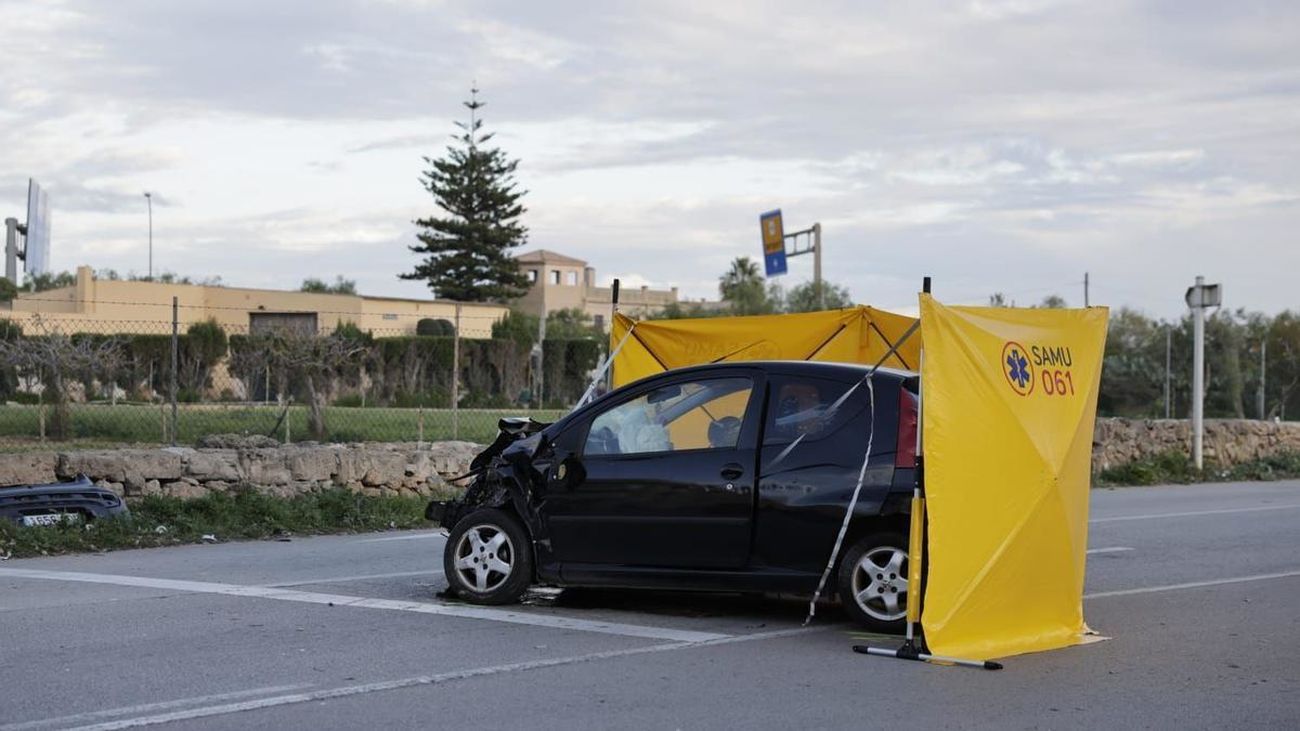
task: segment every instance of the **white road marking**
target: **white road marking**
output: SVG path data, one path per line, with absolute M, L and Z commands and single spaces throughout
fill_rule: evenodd
M 187 592 L 249 597 L 357 608 L 392 610 L 484 620 L 543 627 L 690 643 L 722 639 L 730 636 L 725 634 L 636 625 L 572 618 L 558 615 L 497 609 L 478 606 L 380 599 L 343 595 L 298 591 L 292 589 L 105 574 L 17 569 L 0 569 L 0 577 L 36 579 L 129 586 Z
M 1089 549 L 1085 552 L 1088 554 L 1101 554 L 1116 553 L 1134 551 L 1134 548 L 1130 547 L 1116 546 L 1118 547 L 1108 547 Z
M 23 731 L 56 725 L 66 726 L 72 724 L 91 722 L 100 719 L 130 714 L 138 714 L 239 699 L 313 687 L 311 683 L 272 686 L 225 693 L 206 695 L 95 711 L 4 725 L 0 725 L 0 731 Z
M 1283 578 L 1300 577 L 1300 570 L 1295 571 L 1247 576 L 1160 586 L 1092 593 L 1084 595 L 1083 599 L 1090 599 L 1161 592 L 1208 587 L 1230 584 L 1278 579 Z
M 346 697 L 418 686 L 437 685 L 459 680 L 575 664 L 607 659 L 785 637 L 833 629 L 834 624 L 818 627 L 798 628 L 694 642 L 679 642 L 550 659 L 535 660 L 477 668 L 299 693 L 120 720 L 80 727 L 72 731 L 109 731 L 224 715 L 266 708 Z
M 363 539 L 356 541 L 358 543 L 368 543 L 427 539 L 445 537 L 442 531 L 437 531 L 413 533 L 402 535 Z
M 1156 519 L 1215 515 L 1250 512 L 1274 511 L 1300 508 L 1300 504 L 1286 504 L 1282 505 L 1275 505 L 1199 511 L 1136 515 L 1107 517 L 1091 519 L 1089 523 L 1099 523 Z
M 327 583 L 339 583 L 390 578 L 398 578 L 422 576 L 443 576 L 443 570 L 424 570 L 422 571 L 414 571 L 338 576 L 288 582 L 275 583 L 265 585 L 271 587 L 291 587 Z

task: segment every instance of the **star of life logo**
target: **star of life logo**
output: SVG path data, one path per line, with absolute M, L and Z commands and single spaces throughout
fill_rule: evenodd
M 1013 341 L 1007 341 L 1002 351 L 1002 370 L 1011 388 L 1018 394 L 1022 396 L 1028 396 L 1035 388 L 1034 368 L 1029 357 L 1029 352 L 1021 345 Z

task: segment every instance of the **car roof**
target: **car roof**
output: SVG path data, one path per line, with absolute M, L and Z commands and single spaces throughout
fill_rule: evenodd
M 871 370 L 871 366 L 853 363 L 791 360 L 755 360 L 712 363 L 688 366 L 650 375 L 619 387 L 598 397 L 582 407 L 573 409 L 548 427 L 560 429 L 578 414 L 597 408 L 624 393 L 631 387 L 639 387 L 649 382 L 684 375 L 732 371 L 743 369 L 758 369 L 770 374 L 789 375 L 830 378 L 843 381 L 851 381 L 861 379 Z M 914 379 L 918 374 L 914 371 L 880 367 L 875 372 L 899 380 Z
M 872 368 L 868 365 L 855 363 L 790 360 L 756 360 L 713 363 L 689 366 L 670 370 L 641 379 L 642 381 L 671 374 L 676 375 L 707 372 L 729 368 L 754 368 L 770 373 L 856 379 L 865 376 Z M 883 367 L 879 367 L 875 372 L 901 378 L 909 378 L 918 375 L 915 371 Z

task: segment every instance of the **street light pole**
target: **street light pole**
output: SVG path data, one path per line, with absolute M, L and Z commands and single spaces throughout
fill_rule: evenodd
M 144 195 L 147 201 L 148 213 L 148 280 L 152 282 L 152 193 L 145 190 Z

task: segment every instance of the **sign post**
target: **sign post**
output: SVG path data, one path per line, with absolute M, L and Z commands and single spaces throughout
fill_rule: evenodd
M 1191 417 L 1192 421 L 1193 441 L 1192 448 L 1194 465 L 1197 471 L 1203 470 L 1203 417 L 1204 383 L 1204 313 L 1207 308 L 1221 306 L 1221 289 L 1219 284 L 1205 285 L 1203 276 L 1197 276 L 1193 287 L 1188 288 L 1185 297 L 1186 304 L 1193 310 L 1193 337 L 1192 412 Z
M 767 277 L 782 275 L 788 272 L 785 249 L 783 223 L 781 211 L 778 209 L 761 214 L 760 220 L 764 253 L 765 273 Z
M 788 274 L 787 258 L 812 253 L 814 257 L 813 281 L 816 293 L 818 310 L 825 307 L 825 299 L 822 278 L 822 240 L 820 223 L 815 223 L 809 228 L 789 233 L 784 233 L 782 213 L 777 209 L 759 215 L 764 255 L 765 275 L 770 277 Z M 785 242 L 788 238 L 792 242 L 790 251 L 786 249 Z
M 813 234 L 814 270 L 814 282 L 817 292 L 817 305 L 819 309 L 825 309 L 825 299 L 823 282 L 822 277 L 822 259 L 821 226 L 819 222 L 814 224 L 812 228 Z

